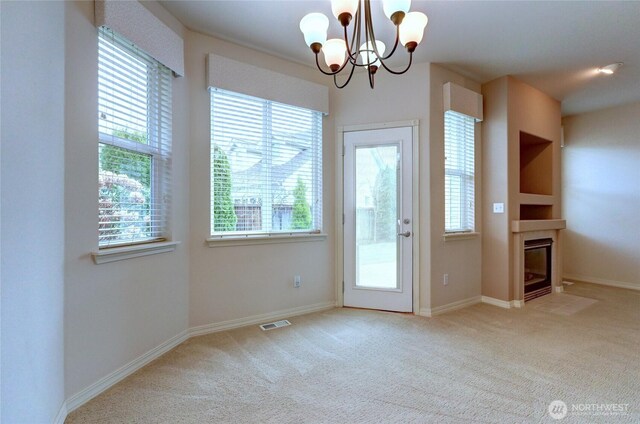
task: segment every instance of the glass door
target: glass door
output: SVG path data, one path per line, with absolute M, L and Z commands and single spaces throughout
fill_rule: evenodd
M 412 157 L 412 128 L 406 127 L 380 130 L 345 132 L 344 181 L 344 210 L 345 214 L 344 233 L 344 305 L 349 306 L 398 311 L 412 311 L 412 203 Z
M 361 288 L 399 289 L 398 265 L 399 245 L 397 236 L 399 215 L 398 214 L 399 186 L 398 170 L 399 144 L 370 146 L 355 146 L 355 230 L 356 270 L 355 286 Z

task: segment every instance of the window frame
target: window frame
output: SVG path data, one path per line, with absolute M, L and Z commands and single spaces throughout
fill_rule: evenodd
M 273 220 L 267 219 L 261 207 L 261 223 L 268 222 L 271 227 L 267 230 L 249 231 L 245 230 L 227 231 L 214 231 L 214 188 L 212 183 L 210 191 L 209 236 L 206 240 L 210 247 L 233 245 L 248 245 L 270 243 L 277 243 L 324 240 L 327 236 L 323 232 L 323 171 L 322 166 L 323 144 L 323 113 L 317 111 L 253 96 L 213 87 L 209 87 L 210 101 L 210 182 L 214 181 L 212 156 L 214 145 L 214 93 L 245 98 L 262 103 L 262 110 L 261 115 L 263 130 L 261 146 L 262 154 L 267 164 L 271 164 L 274 155 L 281 147 L 273 141 L 272 130 L 274 123 L 273 104 L 281 105 L 287 108 L 296 108 L 303 111 L 312 113 L 310 127 L 311 139 L 311 187 L 307 188 L 311 191 L 311 229 L 289 229 L 277 231 L 273 230 Z M 268 175 L 271 171 L 271 167 L 267 165 L 264 172 Z M 270 201 L 266 203 L 273 214 L 273 207 Z M 261 186 L 260 193 L 265 193 L 265 189 Z M 265 177 L 264 182 L 270 177 Z
M 443 115 L 443 135 L 444 159 L 443 163 L 444 167 L 444 220 L 443 224 L 445 237 L 451 237 L 460 236 L 461 239 L 473 234 L 477 234 L 477 215 L 476 211 L 477 197 L 477 126 L 478 124 L 476 118 L 453 110 L 446 110 Z M 471 121 L 471 125 L 473 129 L 473 135 L 470 142 L 467 137 L 456 139 L 455 143 L 458 148 L 463 150 L 463 163 L 471 163 L 473 169 L 471 173 L 463 166 L 455 167 L 447 166 L 447 159 L 446 155 L 448 142 L 446 129 L 448 114 L 453 114 L 458 117 L 462 117 Z M 448 176 L 452 176 L 460 179 L 460 197 L 458 206 L 460 213 L 460 221 L 462 226 L 457 228 L 447 227 L 447 218 L 448 212 L 447 207 L 452 203 L 447 201 L 448 194 L 446 181 Z M 468 160 L 469 152 L 473 158 Z M 468 189 L 470 184 L 472 184 L 472 190 Z M 472 199 L 468 198 L 469 193 L 471 193 Z M 460 143 L 465 143 L 461 146 L 460 147 Z
M 146 143 L 103 132 L 104 127 L 100 122 L 103 117 L 99 105 L 98 146 L 100 151 L 100 145 L 111 146 L 131 153 L 149 157 L 149 215 L 152 226 L 151 234 L 147 237 L 135 237 L 128 240 L 102 241 L 98 232 L 98 252 L 93 252 L 94 259 L 98 264 L 100 256 L 111 255 L 108 251 L 149 251 L 155 253 L 158 249 L 152 246 L 163 244 L 174 246 L 179 242 L 171 242 L 170 221 L 171 206 L 170 199 L 171 177 L 172 133 L 172 79 L 171 72 L 168 68 L 119 34 L 106 27 L 99 27 L 98 32 L 98 63 L 103 60 L 108 61 L 109 72 L 114 75 L 104 79 L 107 84 L 113 84 L 119 79 L 126 81 L 125 64 L 115 61 L 109 56 L 101 57 L 101 43 L 108 43 L 110 49 L 117 49 L 146 65 L 146 120 L 145 131 Z M 100 78 L 101 68 L 98 72 L 98 98 L 100 103 L 102 84 Z M 122 258 L 142 256 L 139 252 Z M 124 130 L 137 130 L 124 126 Z M 100 178 L 101 171 L 99 165 L 98 175 Z M 161 228 L 155 227 L 161 222 Z M 102 225 L 99 219 L 98 228 Z M 100 152 L 97 160 L 100 162 Z

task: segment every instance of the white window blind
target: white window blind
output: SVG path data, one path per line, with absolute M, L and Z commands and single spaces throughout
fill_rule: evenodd
M 215 236 L 266 235 L 298 232 L 307 233 L 320 232 L 322 225 L 322 113 L 210 87 L 211 103 L 211 234 Z
M 474 169 L 475 157 L 475 118 L 453 111 L 446 111 L 444 115 L 445 129 L 445 232 L 469 232 L 475 230 L 475 173 Z
M 171 71 L 124 38 L 104 27 L 100 27 L 98 40 L 99 164 L 99 246 L 104 247 L 167 239 L 170 200 L 172 112 L 171 91 Z

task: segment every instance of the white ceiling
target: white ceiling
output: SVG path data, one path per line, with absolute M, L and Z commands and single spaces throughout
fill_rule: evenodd
M 412 9 L 427 13 L 429 20 L 424 39 L 414 55 L 414 61 L 438 63 L 463 73 L 483 83 L 504 75 L 513 75 L 562 101 L 563 115 L 570 115 L 640 100 L 640 1 L 553 1 L 518 1 L 506 2 L 484 1 L 427 1 L 413 0 Z M 330 18 L 329 38 L 339 37 L 342 29 L 332 15 L 329 0 L 285 1 L 254 0 L 250 1 L 165 1 L 160 2 L 188 28 L 251 47 L 300 63 L 315 66 L 312 52 L 306 45 L 298 27 L 301 17 L 310 12 L 322 12 Z M 373 18 L 377 37 L 391 45 L 394 33 L 393 26 L 382 13 L 380 1 L 372 0 Z M 624 66 L 613 76 L 598 75 L 594 69 L 614 62 L 625 62 Z M 404 63 L 407 55 L 398 53 L 398 68 Z

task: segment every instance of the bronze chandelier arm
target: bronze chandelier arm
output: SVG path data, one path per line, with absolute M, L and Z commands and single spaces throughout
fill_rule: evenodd
M 399 26 L 397 26 L 396 29 L 396 36 L 395 40 L 394 45 L 390 53 L 384 57 L 379 57 L 381 61 L 389 59 L 395 52 L 399 43 Z M 372 34 L 373 36 L 373 27 L 371 27 Z M 375 47 L 375 50 L 377 50 L 377 47 Z
M 367 13 L 365 13 L 365 27 L 368 32 L 368 37 L 373 40 L 377 40 L 375 36 L 373 24 L 371 14 L 370 4 L 369 0 L 365 0 L 365 9 Z M 373 50 L 377 57 L 382 61 L 390 58 L 395 52 L 399 43 L 399 25 L 395 25 L 396 27 L 396 35 L 394 45 L 390 53 L 383 57 L 379 54 L 376 43 L 372 42 L 373 46 Z
M 349 76 L 346 81 L 343 85 L 338 85 L 337 81 L 336 74 L 334 74 L 334 85 L 339 89 L 341 89 L 345 87 L 350 81 L 353 75 L 355 68 L 355 64 L 353 64 L 351 70 L 349 74 Z
M 348 59 L 352 64 L 357 65 L 357 61 L 359 49 L 360 42 L 361 28 L 361 19 L 362 13 L 361 4 L 359 0 L 358 8 L 356 12 L 353 32 L 352 36 L 351 45 L 349 45 L 348 38 L 347 26 L 344 26 L 344 39 L 347 49 Z
M 339 68 L 335 71 L 330 71 L 328 72 L 322 69 L 318 58 L 320 53 L 316 53 L 315 56 L 316 63 L 318 70 L 319 70 L 324 74 L 330 76 L 334 76 L 342 71 L 346 66 L 349 61 L 345 60 L 341 67 Z
M 362 14 L 360 5 L 356 14 L 354 26 L 354 31 L 352 35 L 351 47 L 349 46 L 348 39 L 347 27 L 343 27 L 344 29 L 344 33 L 345 43 L 347 47 L 347 60 L 354 66 L 361 67 L 365 67 L 369 65 L 358 62 L 358 55 L 361 53 L 358 46 L 360 45 L 361 37 L 361 18 Z M 353 46 L 356 46 L 355 51 L 353 51 Z
M 385 61 L 380 60 L 380 62 L 384 68 L 386 70 L 392 74 L 396 75 L 400 75 L 406 73 L 409 69 L 411 67 L 412 63 L 413 52 L 409 52 L 409 61 L 405 69 L 401 71 L 395 71 L 389 68 L 384 62 Z

